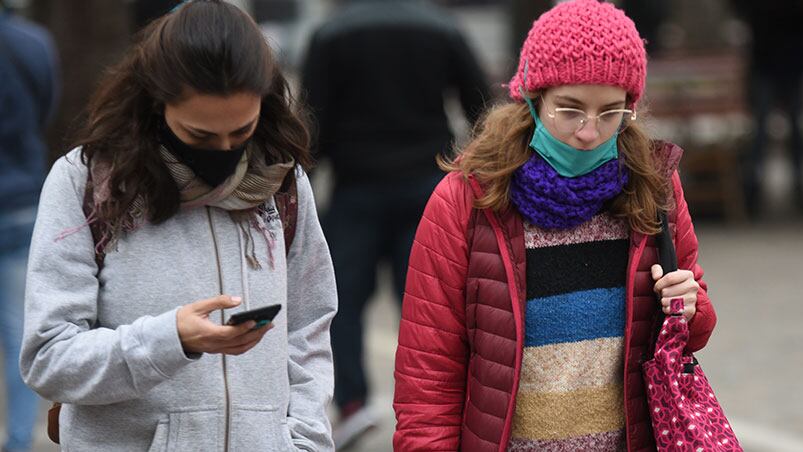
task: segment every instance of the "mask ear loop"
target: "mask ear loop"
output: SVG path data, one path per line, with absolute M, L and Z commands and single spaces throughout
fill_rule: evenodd
M 522 86 L 526 85 L 527 78 L 528 74 L 528 67 L 529 69 L 528 59 L 525 59 L 524 62 L 523 77 L 522 82 L 518 88 L 521 95 L 523 99 L 527 104 L 534 119 L 537 118 L 537 112 L 531 99 L 525 95 L 524 91 Z

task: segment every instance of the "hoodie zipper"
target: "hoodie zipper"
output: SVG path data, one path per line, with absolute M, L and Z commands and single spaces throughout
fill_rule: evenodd
M 230 398 L 228 381 L 227 376 L 227 366 L 225 354 L 221 354 L 225 397 L 225 424 L 224 451 L 229 451 L 230 410 Z M 218 280 L 219 294 L 223 294 L 222 268 L 214 226 L 212 219 L 210 206 L 206 208 L 209 225 L 212 237 Z M 221 325 L 225 321 L 223 308 L 220 311 Z

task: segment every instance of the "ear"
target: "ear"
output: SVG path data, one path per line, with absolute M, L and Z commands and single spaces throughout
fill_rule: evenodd
M 626 97 L 625 104 L 625 108 L 628 109 L 633 110 L 635 113 L 637 110 L 637 106 L 636 102 L 634 102 L 632 97 L 629 93 Z
M 160 116 L 164 116 L 165 112 L 165 104 L 161 102 L 154 100 L 152 100 L 150 109 L 152 114 Z

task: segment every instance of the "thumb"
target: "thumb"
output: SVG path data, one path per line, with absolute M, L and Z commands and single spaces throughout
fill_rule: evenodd
M 652 277 L 654 281 L 658 281 L 663 275 L 663 270 L 660 264 L 655 264 L 651 267 L 651 271 Z
M 208 313 L 218 309 L 225 309 L 237 306 L 241 303 L 241 297 L 234 297 L 226 295 L 220 295 L 215 297 L 199 301 L 192 303 L 193 311 L 203 314 L 208 314 Z

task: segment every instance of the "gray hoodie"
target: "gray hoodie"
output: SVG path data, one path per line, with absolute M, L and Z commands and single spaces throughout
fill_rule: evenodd
M 247 266 L 244 253 L 245 237 L 226 211 L 211 207 L 184 210 L 160 225 L 146 224 L 121 238 L 116 251 L 108 253 L 100 273 L 95 262 L 91 232 L 88 227 L 57 241 L 61 232 L 87 221 L 81 207 L 88 172 L 76 149 L 55 163 L 44 185 L 31 248 L 27 281 L 24 341 L 21 354 L 21 372 L 26 383 L 46 399 L 63 402 L 60 420 L 61 447 L 67 451 L 333 451 L 330 426 L 325 411 L 334 389 L 329 327 L 336 310 L 336 288 L 330 255 L 318 221 L 309 180 L 302 171 L 298 170 L 298 223 L 295 237 L 286 259 L 281 224 L 271 200 L 265 222 L 274 243 L 271 252 L 259 233 L 255 233 L 256 255 L 263 268 L 257 271 Z M 222 293 L 244 298 L 240 307 L 211 313 L 210 320 L 222 323 L 235 312 L 271 304 L 283 305 L 273 327 L 256 347 L 239 356 L 210 354 L 188 357 L 181 349 L 175 315 L 179 306 Z

